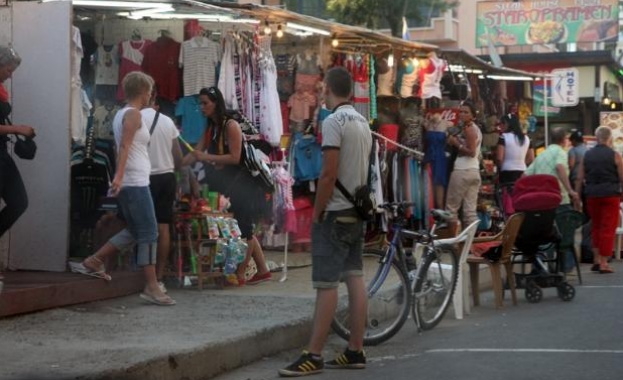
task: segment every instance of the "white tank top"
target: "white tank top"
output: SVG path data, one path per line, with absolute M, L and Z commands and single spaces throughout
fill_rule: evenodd
M 529 137 L 525 135 L 525 139 L 523 145 L 520 145 L 517 136 L 513 133 L 503 133 L 504 141 L 504 160 L 501 169 L 503 171 L 525 171 L 526 169 L 525 159 L 530 143 Z
M 151 169 L 151 165 L 148 151 L 148 147 L 150 139 L 149 129 L 145 122 L 141 119 L 141 127 L 137 131 L 128 153 L 128 157 L 123 178 L 122 186 L 131 186 L 140 187 L 149 186 L 149 180 Z M 125 113 L 132 108 L 127 106 L 117 112 L 113 121 L 113 131 L 118 153 L 121 144 L 123 127 L 123 120 Z
M 454 170 L 480 170 L 480 159 L 482 138 L 482 134 L 479 128 L 476 124 L 472 122 L 471 127 L 475 129 L 477 133 L 476 152 L 475 157 L 465 156 L 457 156 L 454 166 Z

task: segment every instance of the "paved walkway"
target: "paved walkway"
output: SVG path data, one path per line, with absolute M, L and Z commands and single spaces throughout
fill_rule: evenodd
M 137 295 L 111 300 L 63 308 L 17 317 L 0 319 L 0 380 L 83 379 L 150 379 L 205 379 L 285 350 L 304 346 L 308 340 L 315 295 L 311 285 L 309 258 L 303 254 L 294 254 L 291 258 L 299 268 L 289 270 L 287 282 L 279 282 L 282 273 L 275 273 L 272 281 L 254 286 L 216 290 L 171 289 L 170 293 L 177 302 L 175 307 L 158 307 L 144 303 Z M 492 308 L 491 294 L 484 294 L 481 308 Z M 268 258 L 280 263 L 281 254 L 271 254 Z M 623 273 L 622 265 L 617 265 L 618 273 Z M 453 311 L 448 311 L 447 318 L 453 318 Z

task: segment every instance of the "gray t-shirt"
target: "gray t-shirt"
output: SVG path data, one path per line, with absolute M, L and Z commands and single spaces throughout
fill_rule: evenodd
M 370 153 L 372 144 L 372 138 L 367 120 L 350 105 L 342 105 L 332 114 L 323 121 L 322 128 L 323 140 L 322 149 L 340 149 L 339 158 L 338 178 L 347 190 L 353 195 L 356 188 L 365 184 L 367 180 Z M 336 187 L 326 209 L 328 211 L 335 211 L 353 208 L 353 205 Z
M 579 145 L 571 148 L 568 153 L 568 158 L 574 157 L 575 161 L 574 165 L 570 170 L 570 177 L 571 185 L 574 186 L 574 182 L 577 177 L 578 170 L 579 166 L 582 161 L 585 154 L 587 150 L 587 147 L 584 143 Z

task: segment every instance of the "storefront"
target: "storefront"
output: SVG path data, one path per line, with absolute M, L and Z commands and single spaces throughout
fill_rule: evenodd
M 610 51 L 579 51 L 542 54 L 509 54 L 502 57 L 505 63 L 512 67 L 524 70 L 536 74 L 547 75 L 557 70 L 573 70 L 578 73 L 577 94 L 577 104 L 561 107 L 554 106 L 550 101 L 548 108 L 548 122 L 549 128 L 562 127 L 569 129 L 579 129 L 589 136 L 600 125 L 599 114 L 603 111 L 621 111 L 621 91 L 622 77 L 620 72 L 621 68 Z M 537 118 L 540 125 L 544 125 L 545 110 L 543 101 L 544 87 L 543 80 L 533 82 L 533 86 L 516 86 L 509 90 L 509 95 L 514 103 L 526 103 Z M 538 61 L 538 65 L 533 64 Z
M 72 233 L 72 158 L 77 144 L 85 144 L 88 126 L 84 119 L 82 89 L 86 93 L 92 108 L 86 114 L 113 109 L 119 98 L 117 91 L 111 88 L 119 78 L 99 83 L 95 72 L 89 75 L 88 70 L 96 70 L 99 60 L 113 54 L 106 50 L 94 56 L 95 45 L 116 46 L 169 37 L 176 41 L 188 41 L 188 19 L 198 20 L 197 26 L 205 33 L 202 37 L 218 40 L 224 35 L 240 37 L 240 43 L 255 47 L 262 55 L 287 55 L 316 61 L 318 67 L 326 67 L 335 52 L 344 55 L 357 54 L 356 61 L 367 61 L 366 86 L 372 71 L 369 59 L 376 53 L 423 55 L 435 50 L 435 46 L 400 40 L 362 28 L 352 27 L 315 19 L 271 7 L 231 5 L 228 9 L 193 1 L 180 1 L 163 2 L 127 2 L 111 7 L 107 4 L 89 1 L 49 1 L 37 2 L 15 1 L 0 10 L 3 44 L 11 44 L 24 60 L 8 85 L 14 107 L 13 120 L 36 127 L 39 152 L 33 162 L 18 162 L 30 197 L 29 210 L 2 241 L 1 259 L 3 266 L 11 270 L 64 271 L 71 245 L 82 238 Z M 280 127 L 270 136 L 262 130 L 260 121 L 260 131 L 277 151 L 282 140 Z M 374 97 L 363 96 L 363 106 L 373 120 Z M 107 129 L 93 129 L 103 138 Z M 267 37 L 267 27 L 272 35 L 272 45 Z M 233 98 L 242 110 L 246 105 Z M 279 121 L 289 123 L 289 119 L 279 117 Z M 101 157 L 111 163 L 110 157 Z

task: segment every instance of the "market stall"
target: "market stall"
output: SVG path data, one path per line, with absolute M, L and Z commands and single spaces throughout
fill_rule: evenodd
M 12 31 L 5 43 L 12 43 L 23 59 L 23 64 L 15 74 L 11 86 L 15 106 L 13 119 L 37 126 L 39 139 L 46 141 L 46 146 L 32 163 L 20 163 L 20 168 L 27 178 L 31 200 L 29 210 L 11 232 L 11 239 L 4 238 L 4 256 L 9 268 L 63 271 L 71 241 L 83 254 L 89 250 L 89 237 L 70 233 L 74 217 L 92 227 L 95 220 L 82 210 L 72 209 L 79 183 L 72 179 L 72 169 L 83 163 L 87 154 L 99 167 L 101 175 L 109 179 L 114 170 L 114 157 L 110 153 L 110 122 L 123 96 L 118 88 L 124 74 L 133 69 L 150 70 L 149 61 L 164 59 L 163 70 L 152 72 L 160 88 L 165 111 L 180 118 L 183 136 L 192 143 L 206 127 L 192 115 L 194 90 L 188 93 L 183 71 L 179 72 L 179 62 L 187 70 L 189 63 L 175 54 L 176 49 L 185 50 L 183 45 L 190 41 L 221 48 L 213 62 L 222 62 L 230 44 L 232 53 L 226 56 L 232 60 L 259 61 L 233 52 L 251 51 L 268 64 L 264 79 L 270 76 L 270 64 L 284 63 L 273 58 L 273 52 L 310 58 L 306 53 L 319 57 L 318 66 L 326 67 L 336 40 L 341 51 L 364 53 L 369 56 L 378 51 L 391 51 L 395 46 L 408 50 L 433 51 L 435 46 L 400 40 L 368 30 L 310 18 L 276 8 L 232 5 L 227 8 L 195 1 L 96 2 L 98 1 L 74 1 L 13 2 L 10 7 L 2 8 L 3 25 Z M 280 124 L 291 120 L 282 118 L 262 122 L 262 117 L 271 117 L 273 113 L 261 113 L 251 101 L 252 91 L 241 95 L 230 86 L 230 108 L 237 109 L 259 129 L 261 137 L 278 151 L 283 140 Z M 194 83 L 195 87 L 216 84 L 221 88 L 232 84 L 216 82 L 216 75 L 207 74 L 205 83 Z M 35 35 L 25 25 L 48 24 L 51 29 L 37 28 Z M 15 238 L 25 236 L 35 229 L 42 240 Z M 255 67 L 243 68 L 253 84 Z M 44 192 L 34 192 L 31 188 L 50 189 Z M 41 51 L 51 58 L 41 61 Z M 275 99 L 283 99 L 276 88 Z M 293 52 L 289 51 L 293 43 L 298 48 Z M 154 54 L 149 47 L 162 49 Z M 50 215 L 54 215 L 55 223 L 49 223 Z M 279 42 L 284 31 L 287 37 Z M 95 202 L 86 202 L 93 208 Z

